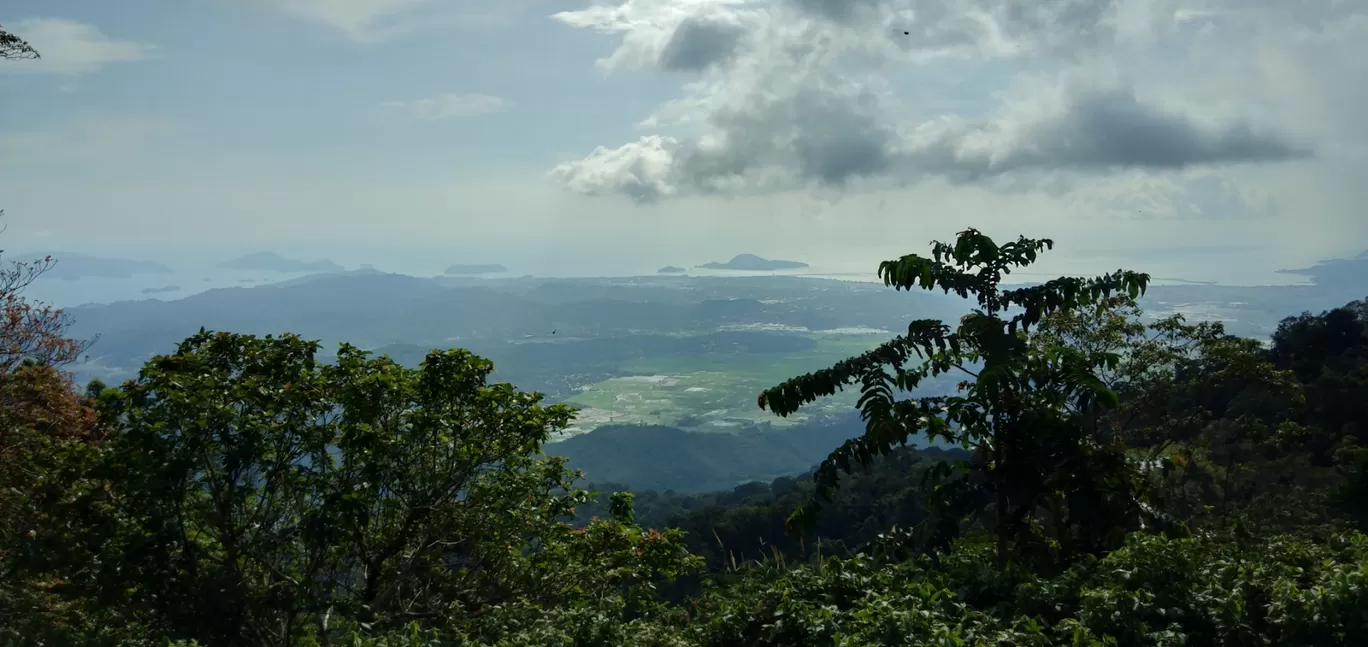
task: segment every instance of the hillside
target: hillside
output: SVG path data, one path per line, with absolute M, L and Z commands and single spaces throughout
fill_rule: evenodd
M 832 447 L 860 434 L 863 429 L 856 417 L 847 414 L 836 419 L 816 422 L 780 430 L 765 430 L 753 427 L 731 432 L 700 433 L 664 426 L 610 425 L 549 445 L 547 453 L 568 458 L 570 466 L 583 470 L 588 482 L 621 484 L 633 490 L 672 490 L 684 494 L 726 489 L 748 481 L 769 481 L 778 477 L 801 473 L 824 459 Z

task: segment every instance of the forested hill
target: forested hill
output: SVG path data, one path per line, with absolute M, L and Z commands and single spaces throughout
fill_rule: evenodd
M 671 490 L 683 493 L 693 493 L 730 488 L 748 481 L 765 481 L 806 471 L 827 456 L 831 448 L 862 433 L 863 425 L 853 413 L 830 420 L 824 419 L 781 429 L 743 428 L 731 433 L 701 433 L 663 426 L 609 425 L 549 446 L 546 452 L 568 458 L 570 466 L 583 471 L 588 482 L 621 484 L 632 490 Z

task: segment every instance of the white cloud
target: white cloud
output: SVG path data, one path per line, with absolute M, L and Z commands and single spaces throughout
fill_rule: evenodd
M 509 102 L 499 97 L 482 94 L 443 93 L 434 97 L 407 101 L 391 101 L 381 104 L 386 107 L 402 110 L 420 119 L 431 120 L 480 116 L 500 111 L 510 106 Z
M 114 38 L 103 33 L 94 25 L 61 18 L 28 18 L 12 24 L 13 33 L 24 39 L 38 51 L 41 58 L 29 60 L 11 61 L 0 67 L 0 72 L 31 73 L 43 73 L 73 76 L 92 73 L 110 64 L 143 60 L 152 57 L 155 49 L 152 45 Z
M 1255 3 L 1213 0 L 625 0 L 553 15 L 556 21 L 620 37 L 619 47 L 598 64 L 607 69 L 652 69 L 665 73 L 691 72 L 679 99 L 663 105 L 641 124 L 651 132 L 630 143 L 602 145 L 581 159 L 558 165 L 551 173 L 573 192 L 590 195 L 623 194 L 641 202 L 694 194 L 763 193 L 802 187 L 831 189 L 909 184 L 937 178 L 956 183 L 982 183 L 999 188 L 1072 190 L 1073 179 L 1140 170 L 1150 177 L 1190 170 L 1315 159 L 1345 142 L 1346 119 L 1319 129 L 1301 122 L 1308 100 L 1321 110 L 1362 111 L 1364 91 L 1347 76 L 1314 73 L 1258 90 L 1255 102 L 1241 88 L 1261 73 L 1233 69 L 1226 80 L 1244 79 L 1218 93 L 1203 72 L 1278 60 L 1266 51 L 1269 32 L 1285 28 L 1278 52 L 1305 50 L 1368 13 L 1362 4 L 1320 0 L 1300 2 L 1295 12 L 1272 0 Z M 951 65 L 964 72 L 961 84 L 980 88 L 976 111 L 947 113 L 944 102 L 912 101 L 918 84 Z M 1332 65 L 1362 67 L 1363 45 L 1348 56 L 1349 41 L 1341 34 L 1334 63 L 1328 50 L 1316 52 Z M 1214 213 L 1234 210 L 1229 206 L 1175 209 L 1174 213 Z M 1186 176 L 1172 181 L 1185 187 L 1194 180 Z M 1289 89 L 1298 81 L 1315 87 Z M 1286 74 L 1300 67 L 1285 62 Z

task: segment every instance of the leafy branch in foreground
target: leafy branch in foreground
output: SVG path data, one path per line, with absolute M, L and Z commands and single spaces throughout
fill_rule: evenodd
M 1001 283 L 1013 270 L 1031 265 L 1053 241 L 1023 238 L 1001 245 L 974 229 L 961 232 L 954 244 L 934 242 L 930 257 L 910 255 L 880 264 L 879 273 L 885 284 L 899 290 L 938 289 L 976 300 L 978 306 L 954 328 L 938 320 L 913 320 L 905 333 L 867 353 L 765 390 L 757 403 L 783 417 L 807 404 L 856 384 L 862 391 L 857 405 L 866 424 L 865 433 L 836 449 L 815 472 L 816 496 L 792 515 L 787 524 L 792 533 L 806 529 L 841 477 L 917 435 L 972 450 L 975 458 L 954 468 L 946 465 L 930 471 L 936 522 L 922 527 L 927 546 L 943 546 L 959 534 L 965 522 L 985 507 L 993 512 L 987 521 L 998 537 L 998 560 L 1005 560 L 1013 547 L 1034 546 L 1058 553 L 1064 540 L 1076 550 L 1090 551 L 1121 542 L 1124 519 L 1138 520 L 1139 514 L 1125 478 L 1125 458 L 1118 450 L 1096 441 L 1096 417 L 1118 401 L 1097 373 L 1120 360 L 1115 353 L 1086 353 L 1066 345 L 1030 345 L 1028 332 L 1053 313 L 1099 307 L 1117 293 L 1134 298 L 1144 293 L 1150 276 L 1123 270 L 1093 278 L 1061 277 L 1039 285 L 1003 290 Z M 952 372 L 967 375 L 955 395 L 898 399 L 896 393 L 914 391 L 925 379 Z M 1052 528 L 1040 528 L 1033 513 L 1052 510 Z
M 38 52 L 25 41 L 0 26 L 0 60 L 18 60 L 39 58 Z

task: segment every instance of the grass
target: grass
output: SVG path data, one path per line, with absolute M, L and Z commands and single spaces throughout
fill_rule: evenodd
M 812 351 L 792 354 L 743 354 L 714 356 L 648 357 L 628 363 L 621 368 L 637 375 L 604 380 L 565 401 L 582 409 L 571 431 L 583 432 L 608 423 L 666 425 L 706 431 L 725 431 L 756 422 L 767 421 L 779 426 L 795 424 L 820 411 L 843 412 L 854 408 L 859 393 L 852 390 L 815 402 L 799 414 L 784 420 L 758 408 L 756 398 L 761 391 L 793 377 L 828 367 L 839 361 L 871 349 L 886 340 L 884 335 L 808 333 L 817 345 Z

